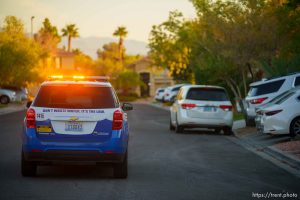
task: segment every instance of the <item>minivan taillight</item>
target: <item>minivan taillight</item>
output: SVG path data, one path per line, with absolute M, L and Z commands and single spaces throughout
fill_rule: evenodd
M 189 109 L 197 107 L 196 106 L 196 104 L 182 103 L 184 104 L 181 104 L 182 109 Z
M 231 111 L 232 110 L 232 106 L 230 105 L 220 105 L 219 107 L 224 110 L 227 111 Z
M 34 109 L 30 108 L 27 110 L 26 117 L 26 127 L 29 128 L 35 128 L 36 126 L 35 111 Z
M 260 104 L 268 98 L 269 97 L 263 97 L 265 98 L 261 98 L 250 100 L 251 105 L 252 104 Z
M 120 110 L 116 110 L 113 114 L 113 117 L 112 130 L 118 130 L 122 129 L 123 119 L 123 114 Z

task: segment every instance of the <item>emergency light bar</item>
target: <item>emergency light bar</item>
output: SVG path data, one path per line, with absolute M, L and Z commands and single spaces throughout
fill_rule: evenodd
M 49 76 L 49 80 L 52 81 L 92 81 L 103 82 L 107 82 L 109 81 L 109 77 L 105 76 L 76 76 L 78 75 L 71 76 L 55 75 L 51 76 Z

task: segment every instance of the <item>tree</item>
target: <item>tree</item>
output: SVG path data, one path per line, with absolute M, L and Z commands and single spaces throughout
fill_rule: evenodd
M 79 35 L 78 29 L 75 24 L 69 24 L 67 25 L 66 26 L 66 27 L 62 29 L 63 36 L 67 36 L 68 38 L 68 52 L 72 51 L 71 50 L 71 40 L 72 38 L 76 38 L 80 36 Z
M 39 80 L 39 74 L 37 68 L 40 59 L 41 53 L 41 49 L 39 45 L 34 41 L 26 37 L 23 28 L 23 23 L 17 18 L 13 16 L 9 16 L 5 18 L 3 27 L 0 33 L 0 85 L 24 86 L 29 82 L 33 82 Z
M 136 87 L 142 84 L 139 76 L 136 72 L 129 70 L 125 70 L 121 72 L 120 72 L 116 78 L 115 82 L 115 86 L 117 90 L 121 91 L 122 95 L 127 96 L 128 96 L 130 91 L 131 91 Z
M 58 44 L 61 40 L 61 38 L 58 33 L 57 27 L 52 25 L 49 19 L 47 18 L 45 18 L 43 22 L 43 26 L 41 28 L 35 36 L 35 40 L 39 43 L 44 50 L 45 57 L 49 55 L 50 53 L 54 53 L 56 50 Z
M 128 32 L 126 29 L 126 27 L 122 26 L 121 26 L 117 28 L 113 34 L 115 36 L 119 37 L 119 57 L 122 62 L 124 58 L 124 38 L 127 36 Z
M 6 16 L 4 20 L 4 22 L 3 31 L 7 33 L 13 35 L 11 36 L 17 35 L 24 34 L 24 25 L 20 19 L 19 19 L 14 16 Z
M 189 57 L 191 52 L 189 38 L 187 34 L 189 31 L 189 23 L 184 20 L 181 12 L 174 11 L 170 12 L 168 20 L 156 26 L 153 26 L 150 34 L 149 43 L 150 51 L 150 55 L 154 62 L 156 66 L 157 66 L 169 69 L 171 74 L 176 81 L 180 82 L 194 82 L 192 74 L 191 68 L 189 68 Z

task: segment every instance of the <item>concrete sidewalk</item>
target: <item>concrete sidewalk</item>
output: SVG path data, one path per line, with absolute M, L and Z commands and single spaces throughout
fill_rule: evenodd
M 0 110 L 0 115 L 2 115 L 6 114 L 20 111 L 25 110 L 26 110 L 26 103 L 10 103 L 4 107 L 1 107 Z

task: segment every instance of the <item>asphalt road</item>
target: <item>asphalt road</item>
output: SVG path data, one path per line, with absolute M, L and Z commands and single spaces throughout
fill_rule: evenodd
M 109 167 L 89 166 L 71 166 L 39 167 L 37 177 L 31 178 L 22 178 L 20 171 L 20 157 L 21 141 L 20 137 L 21 125 L 25 112 L 19 112 L 0 116 L 0 199 L 19 200 L 35 199 L 39 200 L 74 199 L 86 200 L 93 199 L 97 200 L 108 199 L 146 199 L 153 200 L 160 199 L 181 200 L 196 199 L 256 199 L 251 196 L 255 193 L 295 193 L 300 197 L 300 180 L 268 161 L 263 159 L 229 140 L 230 136 L 218 135 L 209 132 L 193 131 L 187 131 L 183 134 L 176 134 L 168 130 L 168 112 L 147 105 L 135 104 L 135 110 L 129 113 L 130 127 L 129 158 L 129 177 L 125 180 L 117 180 L 112 178 L 112 171 Z

